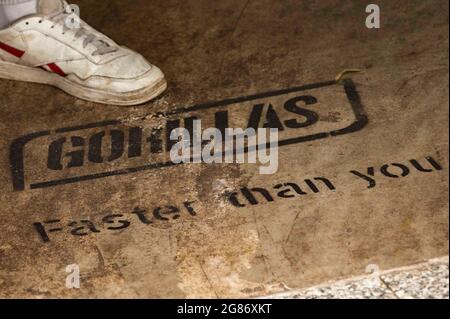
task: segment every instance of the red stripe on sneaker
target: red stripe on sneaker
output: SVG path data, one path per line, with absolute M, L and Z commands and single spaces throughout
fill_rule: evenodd
M 25 53 L 25 52 L 16 48 L 10 46 L 2 42 L 0 42 L 0 49 L 1 49 L 19 58 L 21 58 Z
M 54 63 L 47 64 L 47 66 L 55 73 L 63 77 L 65 77 L 68 75 L 66 74 L 65 74 L 61 68 Z

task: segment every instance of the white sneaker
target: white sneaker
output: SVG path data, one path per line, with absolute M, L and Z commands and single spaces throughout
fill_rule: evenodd
M 0 78 L 47 84 L 55 86 L 78 98 L 99 103 L 121 105 L 134 105 L 146 102 L 154 98 L 163 92 L 167 85 L 163 74 L 160 69 L 146 61 L 141 55 L 127 48 L 118 45 L 110 39 L 92 28 L 84 22 L 80 20 L 80 28 L 70 28 L 67 23 L 70 14 L 66 12 L 67 4 L 64 0 L 39 0 L 38 14 L 24 17 L 6 28 L 0 31 Z

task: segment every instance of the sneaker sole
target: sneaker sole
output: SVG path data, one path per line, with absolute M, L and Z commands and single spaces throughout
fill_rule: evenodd
M 167 87 L 167 83 L 164 77 L 157 81 L 153 86 L 144 88 L 140 90 L 123 93 L 117 93 L 100 90 L 87 87 L 69 80 L 59 75 L 35 68 L 2 61 L 0 61 L 0 78 L 19 81 L 44 84 L 50 85 L 56 87 L 77 98 L 97 103 L 127 106 L 131 106 L 145 103 L 155 98 L 165 91 Z

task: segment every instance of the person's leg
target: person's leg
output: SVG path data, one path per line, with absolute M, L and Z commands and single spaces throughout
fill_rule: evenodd
M 98 103 L 122 105 L 135 105 L 144 103 L 156 97 L 166 89 L 167 83 L 161 70 L 147 61 L 143 56 L 127 48 L 119 45 L 75 16 L 75 7 L 68 7 L 64 0 L 0 0 L 0 78 L 53 85 L 79 98 Z M 80 23 L 72 23 L 75 19 Z
M 37 13 L 37 0 L 0 0 L 0 29 L 6 27 L 11 23 L 22 17 L 33 14 Z

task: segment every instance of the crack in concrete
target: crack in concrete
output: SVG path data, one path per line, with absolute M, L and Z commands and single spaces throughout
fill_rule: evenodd
M 236 31 L 239 24 L 242 19 L 243 15 L 247 8 L 251 0 L 247 0 L 240 12 L 229 38 L 225 47 L 225 49 L 229 47 Z M 225 59 L 226 54 L 226 50 L 222 55 L 219 66 L 219 71 L 217 85 L 215 86 L 219 87 L 222 83 L 222 77 L 223 67 Z
M 382 284 L 384 284 L 389 291 L 394 295 L 396 299 L 401 299 L 396 293 L 390 286 L 382 277 L 383 276 L 379 276 L 379 278 Z
M 209 285 L 211 290 L 214 294 L 216 298 L 220 298 L 219 297 L 215 290 L 213 285 L 205 271 L 203 267 L 203 266 L 199 260 L 197 260 L 198 263 L 202 272 L 206 279 Z

